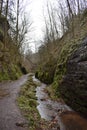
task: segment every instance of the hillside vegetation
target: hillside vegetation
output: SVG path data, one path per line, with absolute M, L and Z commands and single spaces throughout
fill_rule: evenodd
M 0 81 L 5 80 L 12 79 L 16 79 L 22 74 L 20 69 L 17 64 L 17 62 L 15 62 L 15 58 L 16 60 L 17 58 L 15 55 L 16 49 L 16 47 L 12 42 L 11 38 L 8 34 L 8 41 L 6 47 L 4 43 L 5 37 L 4 38 L 5 32 L 4 27 L 6 23 L 7 25 L 8 24 L 8 26 L 9 26 L 6 19 L 4 16 L 0 16 Z M 8 28 L 9 31 L 9 27 Z
M 39 66 L 37 71 L 36 72 L 36 77 L 37 77 L 42 81 L 49 84 L 51 83 L 50 87 L 48 88 L 47 89 L 49 94 L 52 99 L 57 99 L 60 97 L 62 97 L 68 105 L 69 105 L 74 109 L 79 112 L 83 114 L 83 115 L 87 115 L 87 110 L 86 112 L 87 105 L 86 100 L 87 94 L 87 90 L 86 86 L 87 82 L 86 72 L 86 68 L 87 54 L 85 50 L 87 42 L 87 40 L 84 41 L 84 40 L 87 36 L 87 9 L 86 9 L 79 15 L 74 15 L 71 20 L 70 18 L 69 24 L 70 22 L 68 30 L 66 31 L 62 37 L 57 39 L 56 42 L 54 49 L 50 50 L 52 55 L 53 56 L 49 57 L 49 62 L 48 60 L 44 60 L 44 62 Z M 52 57 L 55 57 L 55 58 L 57 62 L 52 61 Z M 78 63 L 82 61 L 82 64 Z M 84 68 L 85 65 L 85 70 Z M 83 63 L 83 67 L 82 65 Z M 53 46 L 53 43 L 52 44 Z M 50 45 L 51 47 L 51 44 Z M 76 60 L 77 59 L 79 60 Z
M 25 36 L 27 34 L 28 30 L 28 20 L 26 23 L 26 19 L 24 7 L 24 3 L 20 0 L 15 1 L 9 0 L 1 0 L 0 5 L 0 81 L 7 80 L 13 80 L 19 78 L 23 73 L 25 74 L 27 73 L 25 67 L 23 66 L 25 66 L 23 62 L 24 62 L 24 44 L 26 39 Z M 22 12 L 22 16 L 20 15 Z M 29 70 L 28 68 L 27 70 Z

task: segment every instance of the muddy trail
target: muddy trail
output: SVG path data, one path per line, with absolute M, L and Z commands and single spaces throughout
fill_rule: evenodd
M 0 83 L 0 130 L 26 130 L 26 125 L 24 128 L 24 126 L 26 123 L 26 121 L 21 114 L 19 108 L 18 109 L 16 99 L 20 90 L 20 87 L 27 81 L 28 77 L 28 75 L 25 75 L 23 76 L 19 79 L 15 81 L 11 81 L 5 82 Z
M 45 84 L 41 83 L 41 84 L 40 88 L 39 85 L 36 89 L 36 95 L 38 100 L 39 106 L 38 104 L 37 108 L 42 118 L 48 121 L 49 121 L 53 122 L 50 124 L 54 125 L 55 125 L 55 127 L 51 130 L 60 130 L 58 129 L 62 130 L 87 130 L 87 120 L 82 117 L 74 111 L 61 100 L 57 101 L 53 101 L 50 99 L 49 98 L 49 97 L 45 90 L 46 86 Z M 39 82 L 39 80 L 38 80 L 34 77 L 33 76 L 33 80 Z M 57 123 L 58 124 L 60 128 L 59 129 L 56 127 Z
M 42 118 L 46 120 L 51 122 L 50 124 L 55 126 L 49 130 L 87 130 L 87 120 L 83 118 L 78 114 L 75 112 L 63 102 L 61 101 L 53 101 L 50 99 L 49 98 L 48 94 L 44 91 L 46 87 L 46 85 L 42 83 L 41 82 L 41 86 L 38 86 L 36 89 L 36 93 L 38 105 L 37 108 Z M 15 81 L 11 81 L 5 82 L 0 83 L 0 130 L 27 130 L 27 123 L 28 123 L 24 117 L 22 115 L 17 105 L 16 99 L 20 90 L 21 86 L 27 81 L 29 75 L 24 75 L 19 79 Z M 37 82 L 40 82 L 34 77 L 33 75 L 33 80 Z M 57 126 L 57 123 L 59 127 L 55 127 Z

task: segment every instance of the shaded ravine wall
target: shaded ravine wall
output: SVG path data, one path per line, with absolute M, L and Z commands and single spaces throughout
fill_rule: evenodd
M 68 59 L 66 65 L 66 72 L 65 76 L 64 76 L 62 81 L 58 88 L 60 92 L 61 96 L 62 96 L 66 103 L 78 112 L 82 113 L 83 115 L 87 116 L 87 37 L 82 41 L 81 45 L 79 45 L 78 49 L 71 54 L 71 55 Z

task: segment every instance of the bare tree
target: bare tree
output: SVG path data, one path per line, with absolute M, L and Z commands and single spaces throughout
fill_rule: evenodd
M 5 1 L 1 0 L 0 1 L 0 15 L 2 14 L 3 2 Z
M 9 5 L 9 0 L 7 0 L 6 3 L 6 14 L 5 15 L 7 20 L 8 12 L 9 7 L 8 9 Z
M 39 49 L 40 59 L 45 60 L 45 59 L 49 59 L 53 52 L 53 50 L 56 46 L 56 39 L 60 38 L 59 37 L 59 32 L 57 22 L 56 15 L 54 10 L 51 4 L 52 3 L 47 3 L 46 10 L 47 12 L 45 17 L 45 13 L 43 12 L 44 21 L 45 25 L 45 28 L 43 32 L 44 33 L 44 37 L 42 41 L 42 45 Z
M 19 29 L 19 1 L 21 0 L 17 0 L 17 15 L 16 28 L 16 41 L 18 45 L 18 41 Z
M 72 18 L 73 14 L 73 13 L 70 2 L 69 0 L 66 0 L 67 5 L 69 13 L 69 17 Z

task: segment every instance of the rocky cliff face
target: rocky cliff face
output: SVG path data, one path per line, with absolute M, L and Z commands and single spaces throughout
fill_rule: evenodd
M 82 113 L 83 115 L 87 116 L 87 37 L 86 37 L 81 44 L 82 45 L 79 45 L 78 49 L 74 51 L 70 57 L 68 58 L 66 66 L 66 74 L 63 78 L 61 85 L 59 86 L 59 90 L 66 103 L 78 112 Z
M 87 116 L 87 75 L 87 9 L 86 12 L 82 14 L 80 19 L 78 22 L 78 15 L 74 20 L 74 24 L 73 28 L 72 25 L 69 30 L 59 39 L 57 40 L 57 44 L 55 49 L 53 51 L 53 58 L 54 56 L 56 60 L 56 64 L 52 59 L 51 61 L 52 57 L 48 60 L 50 61 L 48 63 L 47 60 L 42 63 L 36 73 L 36 77 L 40 79 L 42 81 L 46 83 L 52 83 L 50 86 L 50 90 L 48 90 L 51 98 L 52 97 L 54 99 L 61 97 L 65 100 L 67 104 L 73 108 L 75 110 Z M 50 80 L 51 79 L 53 80 Z M 49 82 L 50 81 L 52 82 Z
M 14 50 L 16 50 L 16 46 L 12 43 L 12 40 L 8 32 L 8 31 L 10 27 L 8 22 L 4 16 L 0 16 L 0 82 L 4 80 L 9 80 L 9 79 L 13 80 L 17 79 L 21 74 L 22 76 L 22 73 L 19 65 L 15 60 L 17 56 L 15 56 L 15 52 L 16 53 L 18 52 Z M 6 45 L 5 42 L 5 37 L 6 39 L 5 34 L 5 30 L 7 30 L 6 34 L 7 33 Z

